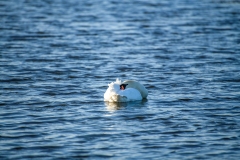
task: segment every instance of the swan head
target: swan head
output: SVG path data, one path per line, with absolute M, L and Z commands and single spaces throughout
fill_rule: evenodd
M 120 86 L 120 90 L 125 90 L 127 85 L 129 84 L 121 84 Z

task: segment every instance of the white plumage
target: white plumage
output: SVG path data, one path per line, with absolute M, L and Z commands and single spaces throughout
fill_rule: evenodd
M 143 98 L 141 93 L 142 92 L 137 89 L 140 87 L 129 88 L 127 87 L 126 89 L 122 90 L 120 89 L 120 85 L 122 84 L 121 80 L 117 79 L 116 82 L 112 82 L 109 84 L 107 85 L 109 86 L 104 95 L 104 101 L 113 102 L 124 102 L 133 101 L 142 100 Z M 131 83 L 135 82 L 136 83 L 142 86 L 142 85 L 135 81 L 131 81 Z M 144 86 L 144 88 L 146 91 L 145 95 L 147 95 L 147 91 Z M 146 98 L 146 97 L 147 96 L 143 97 Z

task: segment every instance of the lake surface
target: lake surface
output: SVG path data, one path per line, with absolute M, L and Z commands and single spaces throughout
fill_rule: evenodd
M 33 159 L 163 159 L 240 159 L 240 2 L 236 0 L 204 0 L 200 1 L 178 0 L 131 0 L 90 0 L 86 1 L 76 0 L 1 0 L 0 5 L 0 137 L 0 160 L 15 159 L 21 160 Z M 103 97 L 109 83 L 115 81 L 116 78 L 137 80 L 145 86 L 149 92 L 147 100 L 137 102 L 113 104 L 104 102 Z

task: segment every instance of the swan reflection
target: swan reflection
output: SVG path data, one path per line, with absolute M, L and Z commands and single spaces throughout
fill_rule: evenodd
M 147 99 L 144 99 L 140 101 L 123 102 L 109 102 L 105 101 L 105 105 L 108 111 L 114 111 L 124 108 L 129 107 L 133 108 L 131 107 L 140 107 L 145 106 L 145 104 L 147 101 Z

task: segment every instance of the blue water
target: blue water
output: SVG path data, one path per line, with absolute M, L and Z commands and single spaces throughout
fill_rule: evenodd
M 199 1 L 177 0 L 144 0 L 90 0 L 86 1 L 74 0 L 36 0 L 32 1 L 24 0 L 0 0 L 0 140 L 0 160 L 15 159 L 21 160 L 30 159 L 169 159 L 240 159 L 240 153 L 240 2 L 236 0 L 205 0 Z M 116 78 L 137 80 L 145 86 L 150 93 L 146 101 L 115 104 L 103 102 L 103 96 L 110 82 L 115 81 Z

